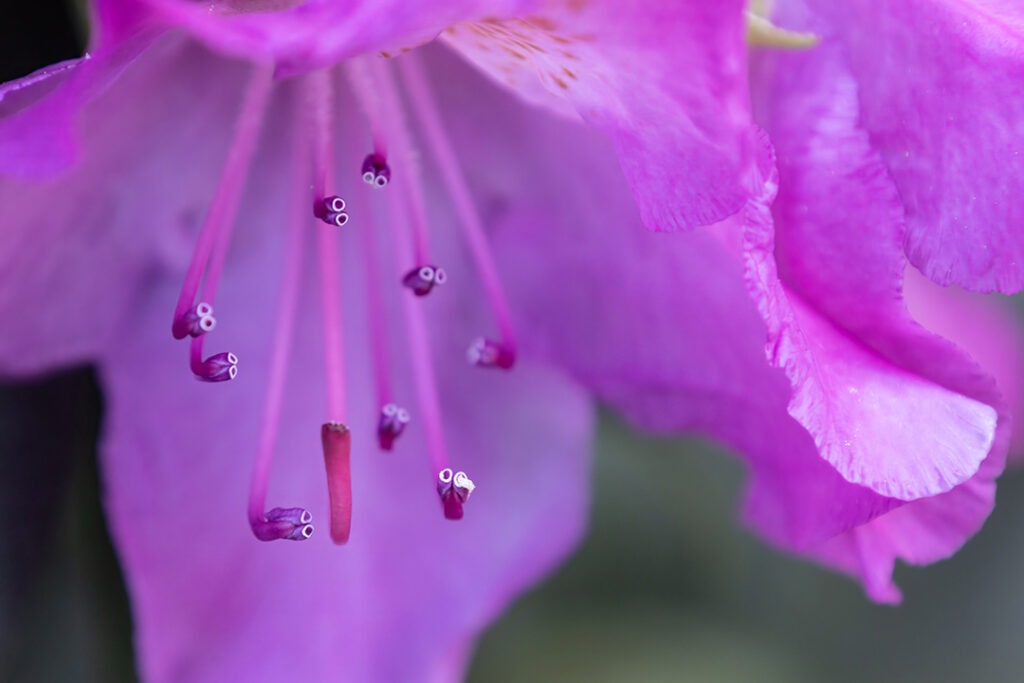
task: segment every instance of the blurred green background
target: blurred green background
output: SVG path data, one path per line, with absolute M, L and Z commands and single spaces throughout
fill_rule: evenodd
M 552 577 L 524 597 L 483 636 L 468 678 L 474 683 L 530 681 L 647 681 L 833 683 L 874 681 L 1015 683 L 1024 680 L 1024 527 L 1024 476 L 1014 471 L 1002 477 L 997 510 L 983 531 L 956 558 L 924 570 L 900 568 L 896 576 L 907 597 L 901 608 L 872 606 L 853 582 L 762 546 L 734 521 L 743 472 L 729 456 L 695 440 L 654 440 L 635 434 L 610 415 L 602 420 L 594 477 L 591 533 L 576 555 Z M 129 606 L 100 510 L 94 446 L 101 408 L 92 373 L 83 369 L 38 382 L 0 388 L 0 681 L 51 683 L 57 681 L 134 681 Z M 61 0 L 20 4 L 26 18 L 0 23 L 0 82 L 81 52 L 80 34 Z
M 468 678 L 474 683 L 533 681 L 728 682 L 1017 682 L 1024 678 L 1024 592 L 1020 588 L 1024 564 L 1024 477 L 1014 471 L 1002 478 L 998 508 L 984 530 L 954 559 L 925 569 L 900 568 L 897 577 L 907 600 L 899 609 L 871 605 L 854 582 L 768 549 L 736 524 L 735 513 L 743 473 L 730 456 L 694 440 L 651 440 L 635 433 L 608 414 L 602 420 L 595 469 L 591 533 L 576 555 L 537 589 L 523 598 L 483 636 Z M 127 599 L 100 512 L 94 442 L 99 418 L 99 403 L 91 373 L 81 370 L 42 383 L 0 388 L 0 442 L 4 443 L 0 484 L 5 530 L 0 536 L 0 681 L 30 682 L 79 681 L 134 681 Z

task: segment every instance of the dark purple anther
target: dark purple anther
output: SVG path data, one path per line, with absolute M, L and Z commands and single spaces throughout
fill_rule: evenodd
M 349 215 L 345 212 L 346 202 L 340 196 L 331 196 L 314 202 L 313 212 L 316 217 L 329 225 L 340 227 L 344 226 L 349 221 Z
M 458 520 L 463 518 L 463 506 L 475 489 L 475 485 L 463 471 L 455 472 L 450 468 L 445 468 L 439 472 L 438 477 L 437 490 L 442 502 L 445 518 L 452 520 Z
M 402 281 L 403 285 L 413 291 L 416 296 L 425 296 L 431 292 L 436 285 L 441 285 L 445 283 L 447 278 L 445 271 L 441 268 L 433 266 L 425 265 L 414 269 L 408 272 L 404 277 Z
M 504 345 L 486 338 L 480 337 L 473 341 L 467 352 L 467 358 L 470 363 L 478 366 L 505 369 L 511 369 L 515 362 L 515 352 L 511 349 Z
M 220 382 L 234 379 L 237 375 L 238 358 L 231 352 L 222 352 L 211 356 L 192 368 L 194 373 L 199 380 L 210 382 Z
M 395 441 L 402 433 L 410 420 L 410 415 L 406 410 L 393 403 L 387 403 L 381 410 L 377 432 L 379 446 L 382 450 L 391 451 Z
M 384 157 L 375 153 L 370 153 L 364 160 L 361 171 L 364 182 L 376 188 L 383 188 L 390 182 L 391 174 L 391 170 Z
M 270 541 L 283 539 L 301 541 L 311 537 L 314 530 L 311 513 L 303 508 L 275 508 L 266 513 L 264 519 L 251 524 L 254 535 L 261 541 Z
M 200 302 L 181 317 L 174 320 L 172 327 L 172 333 L 175 339 L 182 339 L 187 336 L 198 337 L 213 330 L 216 324 L 216 320 L 213 314 L 212 306 L 204 302 Z

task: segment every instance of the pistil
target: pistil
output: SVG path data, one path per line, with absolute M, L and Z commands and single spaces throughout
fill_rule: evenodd
M 409 223 L 413 241 L 412 265 L 417 269 L 431 264 L 429 237 L 429 225 L 418 165 L 415 158 L 413 143 L 396 85 L 386 65 L 379 60 L 372 60 L 368 66 L 377 88 L 377 94 L 382 104 L 380 115 L 383 119 L 384 130 L 393 138 L 399 151 L 396 160 L 397 167 L 401 176 L 398 189 L 402 189 L 400 201 L 406 204 L 410 218 Z M 359 98 L 365 99 L 366 95 L 360 91 L 358 81 L 353 81 L 354 90 Z
M 351 435 L 347 426 L 339 422 L 330 421 L 322 425 L 321 437 L 328 487 L 330 530 L 330 535 L 333 542 L 340 545 L 348 541 L 351 529 L 352 503 L 350 456 L 351 446 Z
M 322 425 L 321 438 L 328 486 L 331 539 L 338 544 L 346 543 L 350 535 L 352 503 L 350 461 L 351 435 L 345 423 L 347 413 L 344 365 L 343 326 L 338 270 L 338 235 L 333 227 L 318 226 L 317 235 L 325 375 L 328 421 Z M 335 197 L 326 193 L 333 183 L 333 92 L 328 71 L 318 71 L 307 76 L 305 84 L 310 112 L 314 162 L 313 207 Z

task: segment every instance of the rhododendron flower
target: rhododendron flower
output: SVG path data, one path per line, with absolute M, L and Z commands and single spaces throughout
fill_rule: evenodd
M 753 128 L 746 69 L 748 17 L 742 2 L 628 3 L 518 1 L 429 3 L 96 1 L 92 56 L 44 70 L 0 89 L 0 202 L 5 208 L 0 312 L 18 322 L 0 342 L 0 370 L 19 375 L 90 358 L 98 363 L 108 403 L 103 451 L 107 511 L 133 596 L 141 669 L 149 680 L 426 680 L 458 676 L 477 632 L 510 598 L 562 558 L 581 533 L 594 397 L 606 400 L 646 429 L 708 433 L 751 461 L 748 519 L 768 539 L 858 576 L 877 600 L 894 600 L 893 561 L 929 562 L 954 552 L 987 516 L 1008 443 L 1007 405 L 976 360 L 1013 382 L 1017 371 L 1006 346 L 990 343 L 1013 329 L 1000 314 L 922 287 L 912 318 L 904 302 L 904 207 L 883 160 L 860 125 L 855 83 L 831 31 L 787 5 L 775 17 L 750 20 L 751 39 L 816 49 L 782 56 L 758 55 L 753 115 L 768 135 Z M 479 69 L 475 70 L 438 48 L 410 49 L 439 35 Z M 933 322 L 965 350 L 919 327 Z M 1006 186 L 990 190 L 1010 204 Z

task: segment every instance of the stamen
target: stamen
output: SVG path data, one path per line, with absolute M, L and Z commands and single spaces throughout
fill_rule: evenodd
M 377 427 L 378 444 L 382 450 L 391 451 L 395 441 L 402 433 L 410 420 L 409 412 L 392 402 L 392 391 L 388 358 L 389 352 L 385 318 L 382 314 L 384 308 L 379 284 L 381 279 L 375 237 L 376 232 L 369 211 L 358 233 L 363 249 L 364 271 L 366 282 L 368 321 L 377 398 L 380 411 Z
M 351 436 L 349 429 L 344 424 L 337 422 L 329 422 L 322 425 L 321 438 L 327 478 L 330 516 L 330 535 L 335 544 L 343 544 L 348 541 L 351 529 L 352 499 L 350 462 Z
M 250 516 L 250 522 L 253 532 L 257 539 L 262 541 L 285 540 L 305 540 L 311 537 L 314 531 L 314 526 L 310 523 L 313 515 L 303 508 L 275 508 L 264 514 L 260 512 L 260 519 L 253 520 Z
M 274 324 L 271 354 L 259 445 L 252 475 L 248 508 L 248 517 L 253 533 L 259 540 L 266 541 L 281 539 L 302 540 L 309 538 L 313 534 L 312 516 L 305 508 L 275 508 L 264 514 L 266 496 L 278 429 L 288 363 L 291 353 L 297 306 L 300 289 L 307 216 L 305 179 L 308 171 L 308 156 L 306 142 L 299 130 L 300 144 L 295 145 L 295 187 L 288 227 L 288 241 L 281 287 Z
M 197 379 L 208 382 L 221 382 L 235 379 L 238 372 L 237 365 L 239 359 L 231 352 L 221 352 L 213 355 L 203 360 L 203 336 L 192 339 L 190 351 L 190 367 Z
M 201 230 L 177 303 L 172 324 L 172 334 L 177 340 L 193 334 L 195 326 L 192 316 L 198 314 L 199 305 L 194 305 L 203 275 L 215 246 L 223 244 L 225 252 L 234 223 L 241 195 L 253 157 L 272 87 L 273 65 L 258 65 L 253 68 L 236 124 L 231 146 Z M 215 292 L 220 267 L 216 263 L 207 277 L 214 285 L 206 288 Z M 212 303 L 212 298 L 203 297 L 205 301 Z
M 378 97 L 381 104 L 378 114 L 385 130 L 394 138 L 399 153 L 396 160 L 398 170 L 401 176 L 400 188 L 402 201 L 407 204 L 411 219 L 408 223 L 411 228 L 413 240 L 413 263 L 419 266 L 431 263 L 429 241 L 429 228 L 423 191 L 421 185 L 411 136 L 408 129 L 402 105 L 395 83 L 386 66 L 378 60 L 371 60 L 368 67 L 376 88 L 373 95 L 365 92 L 366 83 L 357 78 L 352 80 L 353 90 L 360 102 Z M 370 105 L 364 104 L 364 109 L 368 109 Z
M 511 369 L 515 362 L 515 354 L 503 345 L 492 340 L 481 337 L 473 341 L 467 351 L 467 359 L 470 364 L 483 367 L 506 369 Z
M 410 421 L 410 415 L 406 410 L 393 403 L 388 403 L 381 408 L 377 432 L 379 445 L 382 450 L 391 451 L 395 441 L 403 432 L 406 426 Z
M 313 206 L 313 212 L 316 217 L 329 225 L 340 227 L 346 225 L 349 220 L 349 214 L 345 212 L 346 204 L 345 199 L 335 195 L 315 200 Z
M 419 411 L 421 415 L 428 455 L 433 472 L 438 473 L 451 470 L 448 461 L 440 409 L 440 399 L 432 359 L 429 337 L 423 309 L 413 297 L 406 296 L 402 299 L 408 335 L 409 348 Z M 407 228 L 408 214 L 403 209 L 409 208 L 389 202 L 387 206 L 400 259 L 410 258 L 409 232 Z M 445 515 L 450 519 L 461 519 L 461 505 L 465 498 L 458 501 L 458 505 L 446 502 L 442 495 L 442 500 L 445 504 Z M 472 490 L 472 482 L 469 482 L 468 492 Z
M 391 170 L 384 158 L 375 153 L 370 153 L 364 160 L 362 168 L 362 179 L 369 185 L 378 189 L 385 187 L 390 182 L 391 174 Z
M 364 60 L 354 59 L 345 63 L 346 74 L 364 114 L 370 125 L 373 139 L 373 152 L 366 156 L 361 168 L 361 174 L 364 181 L 372 187 L 379 189 L 387 186 L 391 178 L 391 169 L 387 162 L 387 147 L 383 125 L 385 118 L 382 101 Z
M 385 133 L 383 126 L 385 120 L 384 109 L 384 104 L 370 74 L 367 61 L 363 59 L 349 59 L 344 64 L 345 72 L 362 110 L 370 125 L 373 141 L 373 153 L 367 157 L 367 161 L 372 158 L 382 166 L 386 168 L 388 153 Z M 374 184 L 376 184 L 377 169 L 374 169 Z M 366 173 L 366 165 L 364 161 L 363 173 Z
M 176 339 L 182 339 L 188 336 L 197 337 L 212 331 L 216 325 L 216 320 L 213 314 L 213 309 L 211 305 L 205 302 L 200 302 L 186 313 L 182 318 L 175 319 L 172 325 L 172 333 Z
M 403 285 L 411 290 L 415 295 L 420 297 L 425 296 L 431 292 L 436 285 L 441 285 L 445 283 L 447 279 L 446 273 L 443 268 L 427 265 L 418 268 L 414 268 L 405 275 L 402 281 Z
M 429 338 L 423 310 L 413 297 L 405 296 L 403 300 L 403 309 L 407 327 L 409 348 L 418 404 L 427 443 L 427 450 L 434 472 L 447 468 L 447 455 L 441 417 L 439 393 L 433 366 Z M 409 246 L 404 223 L 407 219 L 404 211 L 388 202 L 392 215 L 401 218 L 392 221 L 396 232 L 400 259 L 409 258 Z
M 499 331 L 500 341 L 488 343 L 501 351 L 500 362 L 491 366 L 507 369 L 513 366 L 516 353 L 516 341 L 509 308 L 493 256 L 489 247 L 485 232 L 452 145 L 442 123 L 440 115 L 419 62 L 411 55 L 397 61 L 399 69 L 418 115 L 418 119 L 438 165 L 444 183 L 452 199 L 463 233 L 482 283 Z
M 463 506 L 475 489 L 475 485 L 463 471 L 455 472 L 450 468 L 445 468 L 438 473 L 437 490 L 442 503 L 445 517 L 451 520 L 458 520 L 463 518 L 464 514 Z

